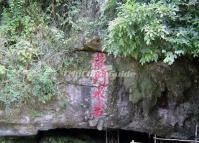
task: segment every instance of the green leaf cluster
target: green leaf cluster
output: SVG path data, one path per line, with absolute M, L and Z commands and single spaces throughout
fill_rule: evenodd
M 47 20 L 49 23 L 54 25 L 54 26 L 67 33 L 69 33 L 72 28 L 76 29 L 78 30 L 79 28 L 76 23 L 74 19 L 75 19 L 75 17 L 79 12 L 80 11 L 79 7 L 81 3 L 80 4 L 80 0 L 53 0 L 55 1 L 51 2 L 50 3 L 45 10 L 48 14 L 47 16 Z
M 0 19 L 0 102 L 5 105 L 5 109 L 9 109 L 18 103 L 22 104 L 28 102 L 27 100 L 31 99 L 38 100 L 43 103 L 52 100 L 57 95 L 59 95 L 57 81 L 58 83 L 57 74 L 65 63 L 71 63 L 71 59 L 67 57 L 71 55 L 67 44 L 68 40 L 66 32 L 64 29 L 69 29 L 66 27 L 75 26 L 74 19 L 75 15 L 78 11 L 77 7 L 79 1 L 66 0 L 64 1 L 57 0 L 53 1 L 23 0 L 7 0 L 8 3 L 4 4 L 0 1 L 1 14 Z
M 138 60 L 142 64 L 155 61 L 162 60 L 167 63 L 172 64 L 179 56 L 185 55 L 193 57 L 197 57 L 199 54 L 199 48 L 198 44 L 199 38 L 199 2 L 192 0 L 188 1 L 180 0 L 153 0 L 148 3 L 138 2 L 134 0 L 129 0 L 118 8 L 118 13 L 116 18 L 109 23 L 108 33 L 105 39 L 105 50 L 109 53 L 115 56 L 129 56 L 134 58 Z
M 0 30 L 1 34 L 6 34 L 7 38 L 9 38 L 11 42 L 15 42 L 19 36 L 20 37 L 25 38 L 30 36 L 35 29 L 37 25 L 42 23 L 44 19 L 43 20 L 42 12 L 36 1 L 32 1 L 32 2 L 25 0 L 9 0 L 8 2 L 8 6 L 4 7 L 3 6 L 3 10 Z
M 44 103 L 47 101 L 51 100 L 51 99 L 55 94 L 55 82 L 56 74 L 55 76 L 56 71 L 50 67 L 46 66 L 38 69 L 31 70 L 29 74 L 28 72 L 27 79 L 30 83 L 31 82 L 32 91 L 32 95 L 35 96 L 37 96 L 41 102 L 42 101 Z

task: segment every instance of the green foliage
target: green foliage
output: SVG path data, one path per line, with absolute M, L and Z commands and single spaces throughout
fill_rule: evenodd
M 32 91 L 32 95 L 35 96 L 37 96 L 41 102 L 42 101 L 44 104 L 47 100 L 48 102 L 55 94 L 55 77 L 55 70 L 50 67 L 46 66 L 45 67 L 38 69 L 31 70 L 31 71 L 32 72 L 28 73 L 27 80 L 31 82 Z
M 17 103 L 22 103 L 31 97 L 33 97 L 43 103 L 53 99 L 54 95 L 59 95 L 57 82 L 57 77 L 56 73 L 62 66 L 64 58 L 66 63 L 72 61 L 66 61 L 66 59 L 69 55 L 69 53 L 66 36 L 63 30 L 68 25 L 73 25 L 72 21 L 74 16 L 77 12 L 75 8 L 77 4 L 73 1 L 59 1 L 57 0 L 44 5 L 45 1 L 25 0 L 9 0 L 7 5 L 3 5 L 0 1 L 0 7 L 3 13 L 0 22 L 0 101 L 4 103 L 6 109 L 8 109 Z M 53 12 L 51 8 L 52 2 L 56 8 L 55 13 L 56 17 L 52 14 Z M 68 14 L 61 19 L 64 14 L 63 9 L 65 9 Z M 59 27 L 59 29 L 53 26 Z M 55 24 L 54 22 L 59 22 Z M 50 18 L 51 24 L 49 21 Z
M 9 50 L 7 47 L 1 47 L 4 52 L 4 56 L 1 62 L 5 65 L 1 65 L 0 68 L 1 73 L 4 75 L 4 80 L 0 84 L 2 88 L 0 92 L 0 99 L 8 108 L 15 103 L 17 103 L 31 96 L 35 96 L 40 101 L 44 103 L 52 99 L 52 97 L 56 95 L 55 86 L 56 75 L 54 70 L 53 65 L 48 64 L 46 57 L 41 52 L 47 47 L 35 47 L 40 44 L 32 44 L 25 40 L 19 40 L 16 44 L 9 46 Z M 48 54 L 50 53 L 45 53 Z
M 19 65 L 23 66 L 21 65 L 28 66 L 30 64 L 34 56 L 35 57 L 36 57 L 38 53 L 38 49 L 34 48 L 32 44 L 28 41 L 21 39 L 14 45 L 10 46 L 10 50 L 13 55 L 16 58 L 14 62 L 15 62 L 15 64 Z
M 79 10 L 80 0 L 56 0 L 52 2 L 51 2 L 48 6 L 46 10 L 47 14 L 48 12 L 48 18 L 47 16 L 48 21 L 51 25 L 53 24 L 54 26 L 67 33 L 69 33 L 71 29 L 72 28 L 79 29 L 79 28 L 75 22 L 74 17 L 75 19 L 76 14 L 80 13 L 79 12 Z
M 107 52 L 116 56 L 120 55 L 125 56 L 130 56 L 140 61 L 141 64 L 158 60 L 164 58 L 165 63 L 172 64 L 177 57 L 184 55 L 190 55 L 196 58 L 199 54 L 199 49 L 198 45 L 199 37 L 199 26 L 198 22 L 199 17 L 199 13 L 198 11 L 199 5 L 197 1 L 191 1 L 187 2 L 181 1 L 168 1 L 164 0 L 156 1 L 151 1 L 149 4 L 137 2 L 133 0 L 128 0 L 126 3 L 119 7 L 119 11 L 117 16 L 114 20 L 110 22 L 108 30 L 108 34 L 105 43 L 105 49 Z
M 8 7 L 4 7 L 2 15 L 2 24 L 0 30 L 0 32 L 6 34 L 7 37 L 13 42 L 15 42 L 19 36 L 24 37 L 29 37 L 31 34 L 35 29 L 37 25 L 42 23 L 43 19 L 41 10 L 39 8 L 38 4 L 35 2 L 30 2 L 26 0 L 9 0 L 9 5 Z
M 27 85 L 26 86 L 23 82 L 23 77 L 22 70 L 8 69 L 6 77 L 6 81 L 5 79 L 2 83 L 3 87 L 1 91 L 0 92 L 0 101 L 1 101 L 5 104 L 6 108 L 6 109 L 10 108 L 11 104 L 17 102 L 23 98 L 24 96 L 28 94 Z
M 103 14 L 108 17 L 111 18 L 115 15 L 117 6 L 117 0 L 107 0 L 105 4 L 103 5 L 105 5 L 103 10 Z

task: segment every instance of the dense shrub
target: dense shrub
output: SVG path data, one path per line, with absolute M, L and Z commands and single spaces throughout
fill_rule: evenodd
M 154 0 L 150 2 L 146 3 L 137 2 L 134 0 L 129 0 L 119 7 L 117 16 L 114 20 L 110 22 L 108 30 L 108 34 L 105 43 L 105 49 L 107 52 L 116 56 L 120 55 L 123 56 L 130 56 L 138 60 L 143 64 L 147 62 L 158 61 L 156 60 L 163 59 L 167 64 L 172 64 L 177 57 L 184 55 L 195 57 L 199 56 L 199 3 L 195 0 L 183 1 L 185 0 Z
M 52 99 L 54 96 L 59 94 L 56 89 L 58 88 L 56 84 L 57 76 L 56 72 L 59 71 L 63 64 L 62 62 L 68 63 L 72 61 L 62 61 L 65 55 L 67 58 L 69 51 L 67 45 L 68 40 L 65 32 L 68 31 L 73 25 L 73 17 L 79 9 L 74 8 L 78 5 L 79 1 L 67 0 L 62 1 L 58 0 L 53 1 L 27 0 L 9 0 L 5 2 L 0 0 L 0 10 L 1 14 L 0 21 L 0 101 L 5 104 L 5 108 L 8 109 L 13 105 L 29 98 L 29 97 L 33 97 L 44 103 Z

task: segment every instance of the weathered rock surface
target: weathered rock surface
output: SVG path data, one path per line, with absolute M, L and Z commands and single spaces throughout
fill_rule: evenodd
M 36 135 L 39 130 L 46 130 L 58 128 L 66 128 L 103 129 L 110 128 L 130 130 L 150 133 L 165 137 L 190 138 L 194 136 L 195 126 L 199 119 L 199 65 L 186 60 L 180 60 L 170 66 L 160 62 L 143 66 L 131 59 L 125 58 L 114 58 L 105 54 L 93 52 L 94 51 L 99 51 L 101 45 L 99 39 L 100 33 L 98 29 L 94 29 L 91 38 L 84 38 L 84 33 L 79 33 L 73 36 L 77 39 L 71 43 L 71 47 L 79 50 L 77 58 L 81 60 L 78 66 L 65 71 L 64 76 L 60 76 L 59 89 L 60 95 L 55 97 L 50 101 L 46 103 L 40 103 L 37 99 L 31 98 L 23 103 L 17 104 L 10 108 L 9 111 L 3 108 L 0 112 L 0 136 L 23 136 Z M 80 17 L 85 18 L 81 21 L 95 21 L 98 17 L 100 13 L 96 10 L 99 5 L 90 0 L 92 7 L 91 12 L 85 10 Z M 95 69 L 94 63 L 102 64 L 99 69 Z M 96 96 L 100 96 L 100 100 L 92 99 Z M 103 56 L 97 60 L 96 55 L 98 54 Z M 93 51 L 88 53 L 85 49 L 92 49 Z M 82 27 L 89 29 L 84 24 Z M 101 106 L 96 108 L 97 104 Z M 98 70 L 100 72 L 97 76 Z M 97 95 L 93 93 L 98 92 Z
M 92 91 L 97 87 L 93 86 L 93 77 L 95 76 L 88 73 L 92 73 L 92 62 L 97 53 L 92 53 L 80 52 L 79 54 L 83 57 L 85 56 L 90 57 L 90 60 L 81 62 L 88 66 L 85 71 L 80 73 L 80 70 L 76 69 L 67 72 L 64 77 L 60 79 L 60 85 L 59 89 L 62 94 L 47 103 L 42 103 L 32 99 L 27 103 L 16 104 L 11 110 L 10 112 L 1 111 L 1 117 L 0 132 L 1 136 L 20 136 L 35 135 L 40 130 L 47 130 L 57 128 L 96 128 L 101 129 L 110 128 L 130 130 L 150 133 L 168 137 L 172 137 L 189 138 L 194 136 L 195 126 L 199 118 L 199 86 L 198 82 L 199 78 L 199 66 L 184 60 L 177 62 L 171 66 L 161 63 L 150 64 L 146 66 L 142 66 L 133 60 L 129 59 L 115 58 L 105 55 L 106 57 L 105 66 L 108 71 L 109 78 L 108 79 L 107 89 L 102 96 L 108 99 L 106 100 L 103 113 L 98 116 L 94 116 L 92 112 L 93 104 L 92 99 L 93 101 Z

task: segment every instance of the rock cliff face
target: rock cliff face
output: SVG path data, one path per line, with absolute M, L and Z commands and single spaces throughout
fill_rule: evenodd
M 71 42 L 71 48 L 77 49 L 76 52 L 79 62 L 78 66 L 69 70 L 60 77 L 59 88 L 60 95 L 55 97 L 50 101 L 46 103 L 42 103 L 33 98 L 23 103 L 17 104 L 11 107 L 11 111 L 1 110 L 0 115 L 0 136 L 19 136 L 36 135 L 38 131 L 59 128 L 72 128 L 95 129 L 102 130 L 107 128 L 120 129 L 144 132 L 154 134 L 165 137 L 190 138 L 194 136 L 195 126 L 199 119 L 199 65 L 190 61 L 182 59 L 169 66 L 161 62 L 159 62 L 142 66 L 134 60 L 129 58 L 116 58 L 101 51 L 100 37 L 102 32 L 97 28 L 93 30 L 92 36 L 85 38 L 85 33 L 79 33 L 73 36 L 75 40 Z M 84 17 L 86 20 L 95 21 L 99 16 L 99 11 L 101 3 L 93 0 L 86 4 L 93 6 L 89 10 L 83 9 L 80 17 Z
M 198 85 L 199 75 L 199 66 L 184 60 L 176 62 L 173 66 L 169 66 L 163 63 L 158 63 L 142 66 L 133 60 L 125 58 L 114 58 L 103 53 L 95 53 L 79 52 L 79 57 L 91 57 L 87 61 L 82 58 L 82 65 L 86 63 L 87 67 L 85 71 L 80 68 L 74 69 L 66 73 L 64 78 L 60 78 L 60 86 L 59 90 L 63 93 L 62 96 L 58 96 L 48 103 L 38 103 L 32 98 L 30 102 L 14 106 L 10 114 L 1 110 L 1 116 L 0 135 L 15 135 L 19 136 L 34 135 L 40 130 L 47 130 L 57 128 L 83 128 L 87 129 L 92 128 L 101 130 L 107 128 L 123 129 L 150 133 L 168 137 L 173 137 L 188 138 L 194 136 L 194 129 L 199 117 L 199 103 L 199 89 Z M 96 67 L 102 67 L 97 70 Z

